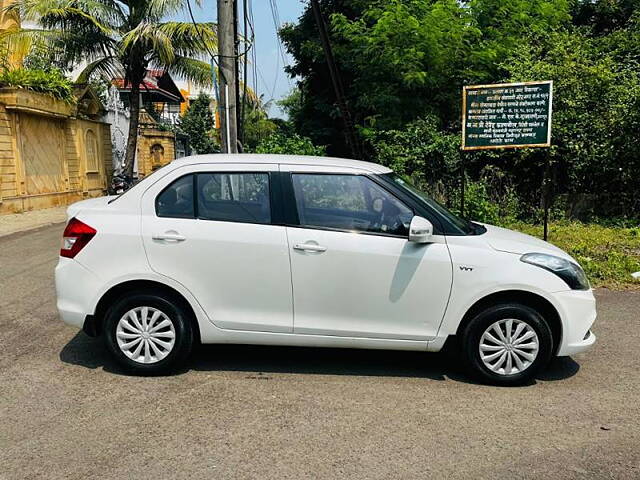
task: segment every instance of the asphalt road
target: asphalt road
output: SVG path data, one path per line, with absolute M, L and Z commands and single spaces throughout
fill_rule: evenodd
M 554 478 L 640 478 L 640 293 L 597 291 L 599 318 L 594 329 L 600 340 L 592 350 L 574 358 L 556 359 L 534 384 L 519 388 L 499 388 L 473 384 L 450 355 L 423 353 L 229 346 L 201 346 L 185 371 L 171 377 L 139 378 L 123 375 L 109 358 L 100 342 L 62 324 L 55 311 L 53 277 L 62 226 L 0 238 L 0 478 L 209 478 L 213 479 L 272 478 Z

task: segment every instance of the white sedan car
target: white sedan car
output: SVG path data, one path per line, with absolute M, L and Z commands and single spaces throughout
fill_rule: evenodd
M 169 371 L 186 358 L 195 342 L 439 351 L 448 339 L 457 338 L 461 355 L 471 372 L 485 382 L 508 385 L 529 381 L 554 356 L 567 356 L 583 351 L 596 341 L 590 329 L 596 317 L 595 300 L 583 270 L 572 257 L 550 244 L 526 235 L 458 218 L 384 166 L 359 161 L 317 157 L 262 155 L 207 155 L 179 159 L 154 173 L 120 196 L 85 200 L 68 207 L 69 218 L 56 271 L 57 307 L 63 320 L 93 336 L 102 335 L 110 352 L 123 367 L 136 374 L 157 374 Z

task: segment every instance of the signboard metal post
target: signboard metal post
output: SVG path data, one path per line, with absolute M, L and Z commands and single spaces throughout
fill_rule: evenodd
M 461 156 L 460 163 L 460 186 L 461 190 L 460 209 L 460 215 L 464 217 L 465 199 L 465 156 L 464 151 Z
M 550 155 L 547 153 L 545 156 L 545 168 L 543 176 L 543 238 L 546 242 L 548 235 L 548 226 L 549 210 L 551 202 L 551 197 L 553 188 L 552 184 L 551 173 L 551 162 Z
M 551 129 L 553 82 L 549 81 L 464 86 L 462 104 L 462 151 L 517 148 L 551 147 Z M 543 184 L 544 222 L 544 238 L 547 238 L 549 199 L 549 155 L 545 169 Z M 464 212 L 464 160 L 461 158 L 461 213 Z

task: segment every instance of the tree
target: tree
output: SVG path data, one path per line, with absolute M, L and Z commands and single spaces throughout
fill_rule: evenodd
M 473 0 L 466 2 L 454 0 L 390 0 L 382 2 L 359 0 L 322 0 L 322 12 L 330 21 L 330 37 L 338 68 L 341 73 L 354 122 L 366 136 L 366 130 L 400 129 L 425 115 L 436 115 L 444 130 L 458 130 L 460 119 L 460 93 L 463 84 L 488 83 L 501 79 L 506 74 L 500 66 L 516 48 L 534 38 L 543 40 L 550 33 L 560 29 L 570 22 L 568 0 Z M 341 140 L 339 115 L 313 18 L 308 7 L 296 25 L 286 25 L 280 33 L 294 61 L 288 72 L 299 79 L 299 104 L 293 104 L 291 120 L 300 134 L 311 137 L 314 142 L 327 145 L 330 154 L 344 155 L 348 152 Z
M 325 147 L 314 145 L 312 141 L 308 138 L 300 136 L 296 134 L 290 135 L 285 135 L 281 133 L 276 133 L 259 142 L 255 150 L 256 153 L 273 154 L 307 155 L 314 156 L 325 156 Z
M 585 26 L 590 28 L 595 35 L 605 35 L 617 30 L 626 28 L 632 20 L 639 7 L 637 0 L 576 0 L 572 6 L 572 11 L 573 23 L 580 26 Z
M 148 68 L 159 68 L 203 86 L 212 84 L 212 74 L 210 64 L 199 59 L 217 48 L 216 27 L 213 23 L 165 22 L 164 18 L 183 9 L 187 0 L 130 0 L 123 2 L 116 0 L 17 0 L 8 7 L 8 11 L 18 13 L 23 20 L 37 23 L 40 28 L 27 28 L 9 33 L 6 39 L 12 49 L 24 49 L 26 44 L 45 45 L 63 65 L 73 66 L 88 62 L 77 81 L 86 82 L 94 75 L 110 77 L 122 76 L 130 87 L 129 101 L 130 109 L 130 120 L 125 161 L 125 172 L 132 176 L 137 139 L 140 103 L 140 86 Z
M 262 96 L 258 96 L 247 88 L 247 97 L 243 98 L 243 102 L 241 111 L 243 116 L 242 123 L 242 140 L 243 152 L 253 152 L 259 143 L 277 131 L 278 127 L 274 121 L 270 119 L 267 113 L 271 102 L 263 103 Z
M 640 204 L 636 193 L 640 121 L 640 3 L 636 0 L 320 0 L 324 16 L 328 19 L 330 39 L 354 120 L 370 160 L 388 164 L 430 187 L 443 185 L 448 200 L 456 191 L 455 161 L 460 143 L 462 85 L 554 79 L 554 96 L 551 158 L 558 192 L 580 199 L 587 193 L 599 215 L 638 215 Z M 282 102 L 294 131 L 326 147 L 330 155 L 348 154 L 340 133 L 340 121 L 315 23 L 308 7 L 297 24 L 285 26 L 280 33 L 294 61 L 288 72 L 298 78 L 298 88 Z M 465 168 L 472 181 L 480 180 L 487 168 L 500 174 L 503 194 L 516 192 L 526 216 L 535 217 L 539 206 L 540 188 L 547 152 L 545 148 L 465 153 Z
M 574 31 L 554 34 L 550 37 L 550 48 L 530 45 L 516 51 L 510 60 L 503 65 L 508 72 L 510 81 L 523 81 L 537 79 L 554 79 L 553 121 L 551 158 L 557 169 L 557 183 L 564 186 L 563 190 L 570 193 L 590 193 L 611 199 L 606 204 L 615 206 L 614 214 L 632 215 L 638 209 L 637 184 L 637 173 L 640 169 L 640 161 L 637 154 L 640 144 L 637 132 L 640 125 L 640 70 L 637 65 L 616 62 L 615 52 L 608 51 L 608 42 L 598 37 L 591 38 Z M 516 160 L 513 164 L 523 172 L 527 166 Z
M 190 146 L 199 154 L 205 154 L 219 152 L 220 150 L 219 144 L 215 141 L 214 136 L 215 122 L 210 108 L 211 102 L 211 97 L 204 93 L 200 93 L 196 99 L 192 102 L 180 121 L 180 127 L 188 137 Z

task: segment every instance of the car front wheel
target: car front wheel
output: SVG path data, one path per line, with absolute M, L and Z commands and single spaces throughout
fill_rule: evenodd
M 544 318 L 535 310 L 527 306 L 515 303 L 508 303 L 490 307 L 475 316 L 466 327 L 462 336 L 462 344 L 465 361 L 472 374 L 484 382 L 501 385 L 519 385 L 531 381 L 540 370 L 548 364 L 553 350 L 552 332 Z
M 116 301 L 106 314 L 104 336 L 107 347 L 119 364 L 129 372 L 140 375 L 156 375 L 170 372 L 182 363 L 190 352 L 193 344 L 193 330 L 187 313 L 182 305 L 171 298 L 151 292 L 143 292 L 125 296 Z

